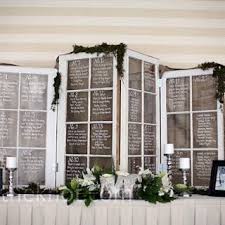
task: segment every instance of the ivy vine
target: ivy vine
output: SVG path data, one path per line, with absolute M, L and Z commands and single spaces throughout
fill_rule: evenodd
M 61 75 L 58 71 L 57 74 L 55 78 L 54 79 L 54 85 L 53 83 L 55 93 L 54 96 L 51 106 L 51 108 L 54 112 L 56 108 L 56 107 L 59 103 L 59 99 L 60 95 L 59 94 L 59 90 L 61 83 Z
M 123 76 L 124 69 L 123 71 L 124 56 L 126 51 L 127 46 L 123 43 L 121 43 L 117 45 L 108 45 L 107 43 L 103 43 L 100 45 L 96 45 L 92 47 L 87 47 L 76 45 L 73 46 L 73 53 L 77 54 L 82 52 L 92 54 L 96 53 L 99 54 L 103 53 L 107 55 L 111 53 L 116 57 L 117 61 L 117 70 L 121 77 Z
M 124 71 L 123 67 L 124 61 L 124 57 L 127 47 L 124 43 L 121 43 L 117 45 L 108 45 L 107 43 L 103 43 L 100 45 L 96 45 L 92 47 L 86 47 L 78 45 L 74 45 L 73 47 L 73 51 L 67 54 L 75 54 L 83 52 L 86 53 L 92 54 L 97 53 L 98 55 L 102 53 L 106 54 L 107 55 L 111 53 L 116 57 L 117 61 L 117 70 L 121 77 L 123 77 Z M 57 74 L 55 78 L 54 79 L 54 88 L 55 92 L 53 100 L 51 106 L 52 110 L 55 111 L 57 104 L 58 106 L 59 101 L 59 97 L 60 97 L 59 93 L 59 89 L 61 84 L 61 75 L 58 71 Z
M 216 89 L 217 87 L 216 94 L 216 98 L 220 101 L 218 102 L 223 103 L 224 101 L 225 83 L 225 67 L 224 65 L 213 62 L 208 62 L 201 64 L 197 67 L 203 69 L 203 70 L 207 70 L 208 69 L 213 68 L 213 76 L 216 80 Z

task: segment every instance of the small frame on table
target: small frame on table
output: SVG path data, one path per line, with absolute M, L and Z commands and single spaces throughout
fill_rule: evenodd
M 225 196 L 225 160 L 214 160 L 213 163 L 211 172 L 211 176 L 209 190 L 209 194 L 213 196 Z

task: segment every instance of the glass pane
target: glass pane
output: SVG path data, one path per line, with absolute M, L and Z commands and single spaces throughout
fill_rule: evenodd
M 40 75 L 22 74 L 21 77 L 20 106 L 21 109 L 41 110 L 46 110 L 47 108 L 47 97 L 46 99 L 47 94 L 48 80 L 48 76 Z
M 68 62 L 68 76 L 67 89 L 70 90 L 87 89 L 88 87 L 89 69 L 89 59 L 76 59 L 78 60 L 73 60 Z
M 30 150 L 26 149 L 19 149 L 18 164 L 18 184 L 21 185 L 26 185 L 33 182 L 42 185 L 46 184 L 45 183 L 45 158 L 46 152 L 45 150 L 35 149 Z
M 111 155 L 112 153 L 112 124 L 103 124 L 99 123 L 97 124 L 91 124 L 91 142 L 90 146 L 91 150 L 91 154 L 106 155 Z
M 212 161 L 217 159 L 218 158 L 218 154 L 217 151 L 194 151 L 193 154 L 193 175 L 194 173 L 193 181 L 193 185 L 196 186 L 209 186 L 210 176 L 211 175 Z
M 131 88 L 141 90 L 142 88 L 141 79 L 142 69 L 142 65 L 141 60 L 140 60 L 133 58 L 129 57 L 129 88 Z
M 194 113 L 193 116 L 193 128 L 194 148 L 217 148 L 217 113 L 215 112 L 211 113 Z
M 112 121 L 112 112 L 113 108 L 112 95 L 112 91 L 110 90 L 101 90 L 97 91 L 92 91 L 91 94 L 91 121 Z
M 144 157 L 144 169 L 150 169 L 151 172 L 155 174 L 156 172 L 156 157 Z
M 103 167 L 103 169 L 105 173 L 110 173 L 112 172 L 112 168 L 113 164 L 112 159 L 111 157 L 90 157 L 90 168 L 91 168 L 96 165 L 99 165 L 102 169 Z
M 66 183 L 73 179 L 73 178 L 78 176 L 81 177 L 83 171 L 85 171 L 87 167 L 87 159 L 86 157 L 70 156 L 66 156 L 66 166 L 65 177 Z
M 46 147 L 46 135 L 47 117 L 46 112 L 38 112 L 24 111 L 20 111 L 19 135 L 19 146 L 22 147 Z
M 145 93 L 144 96 L 144 122 L 146 123 L 150 123 L 155 124 L 156 122 L 156 96 L 154 95 L 150 95 L 152 94 Z
M 216 93 L 216 83 L 215 78 L 213 78 L 210 74 L 209 76 L 203 75 L 201 76 L 194 76 L 192 81 L 193 91 L 193 98 L 192 102 L 193 106 L 193 111 L 204 110 L 212 110 L 217 108 Z
M 154 93 L 156 92 L 155 89 L 155 65 L 147 62 L 144 62 L 144 90 L 147 91 Z
M 155 155 L 156 153 L 156 126 L 146 125 L 144 125 L 144 154 L 149 155 Z
M 176 115 L 168 115 L 167 120 L 167 124 L 168 128 L 167 133 L 168 131 L 168 143 L 174 143 L 175 148 L 190 148 L 190 115 L 188 114 L 178 114 Z
M 130 90 L 129 93 L 129 121 L 134 122 L 141 122 L 142 118 L 142 96 L 141 92 L 137 92 L 137 91 Z
M 87 121 L 88 119 L 88 93 L 86 92 L 69 92 L 71 93 L 67 93 L 67 121 Z
M 128 160 L 128 172 L 133 174 L 138 173 L 140 169 L 139 169 L 141 166 L 141 157 L 129 157 Z
M 87 152 L 87 137 L 88 129 L 87 124 L 67 124 L 66 127 L 66 153 L 69 154 L 86 154 Z
M 166 88 L 167 92 L 167 100 L 166 98 L 167 106 L 167 111 L 169 112 L 188 111 L 190 110 L 190 87 L 189 77 L 183 77 L 181 78 L 173 78 L 167 79 L 167 84 Z
M 19 81 L 19 77 L 17 74 L 9 73 L 0 73 L 0 109 L 17 109 L 18 107 L 18 91 Z
M 182 158 L 191 158 L 191 152 L 189 151 L 178 151 L 176 150 L 174 154 L 172 156 L 172 171 L 173 181 L 172 179 L 173 184 L 182 183 L 183 183 L 182 172 L 179 168 L 179 159 Z M 187 173 L 188 184 L 191 185 L 191 171 L 190 169 Z M 191 163 L 190 164 L 191 166 Z
M 15 111 L 0 110 L 0 146 L 3 147 L 15 147 L 17 144 L 17 112 Z
M 91 79 L 91 88 L 95 88 L 112 87 L 113 85 L 113 57 L 97 57 L 99 58 L 94 58 L 91 60 L 92 64 L 91 71 L 92 74 Z
M 129 124 L 128 127 L 128 154 L 131 155 L 141 155 L 141 140 L 142 142 L 141 133 L 141 125 L 139 124 Z

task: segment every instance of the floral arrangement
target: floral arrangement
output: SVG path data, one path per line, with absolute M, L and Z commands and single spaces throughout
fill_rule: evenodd
M 164 202 L 169 202 L 175 199 L 174 196 L 173 187 L 171 182 L 169 181 L 167 173 L 160 173 L 156 175 L 154 175 L 148 168 L 147 170 L 141 171 L 140 170 L 138 179 L 137 183 L 138 187 L 137 192 L 137 196 L 141 199 L 145 200 L 152 203 L 161 202 L 166 203 Z
M 145 200 L 152 203 L 161 202 L 169 202 L 175 199 L 173 196 L 173 189 L 172 184 L 169 182 L 167 173 L 162 173 L 155 175 L 148 169 L 146 170 L 141 170 L 138 175 L 135 175 L 137 179 L 134 179 L 134 175 L 130 175 L 127 173 L 119 171 L 114 174 L 104 174 L 102 169 L 98 166 L 96 166 L 91 169 L 87 169 L 86 173 L 82 173 L 82 178 L 75 178 L 70 181 L 66 186 L 60 188 L 61 192 L 65 199 L 67 199 L 67 204 L 69 205 L 78 199 L 83 199 L 86 206 L 89 206 L 94 199 L 100 199 L 101 191 L 101 183 L 103 186 L 102 180 L 106 178 L 110 178 L 111 185 L 109 182 L 108 184 L 112 189 L 115 188 L 118 192 L 118 185 L 122 185 L 120 190 L 120 198 L 127 195 L 121 194 L 124 190 L 124 186 L 126 185 L 126 179 L 130 176 L 130 181 L 132 180 L 130 184 L 136 193 L 134 198 L 139 199 Z M 133 181 L 135 182 L 132 184 Z

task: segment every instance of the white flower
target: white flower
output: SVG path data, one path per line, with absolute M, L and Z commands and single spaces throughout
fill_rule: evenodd
M 129 173 L 122 171 L 116 171 L 116 174 L 119 176 L 128 176 L 129 174 Z
M 161 187 L 158 193 L 158 196 L 163 196 L 165 194 L 162 188 Z
M 83 179 L 83 183 L 82 181 L 81 186 L 86 187 L 87 186 L 94 185 L 94 182 L 91 180 L 87 179 Z
M 107 178 L 114 176 L 111 174 L 103 174 L 102 177 Z
M 162 183 L 164 191 L 167 193 L 168 193 L 171 188 L 170 181 L 169 183 L 168 175 L 166 174 L 160 179 L 162 179 Z
M 92 174 L 93 173 L 89 170 L 87 174 L 82 173 L 83 175 L 83 179 L 90 180 L 91 181 L 95 181 L 96 179 L 96 177 Z
M 89 191 L 93 191 L 97 188 L 96 185 L 90 185 L 88 188 Z
M 154 176 L 152 172 L 148 169 L 144 170 L 141 168 L 140 169 L 140 170 L 138 174 L 139 175 L 143 177 L 145 177 L 149 175 L 152 176 Z

